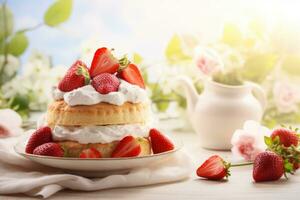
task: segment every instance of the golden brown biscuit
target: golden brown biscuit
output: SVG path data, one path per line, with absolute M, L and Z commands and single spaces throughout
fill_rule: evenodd
M 101 103 L 94 105 L 69 106 L 62 100 L 60 101 L 56 101 L 49 105 L 47 113 L 47 122 L 49 126 L 59 125 L 68 126 L 76 126 L 99 125 L 104 125 L 127 124 L 139 123 L 143 124 L 147 122 L 149 115 L 149 104 L 137 103 L 135 104 L 127 102 L 120 106 L 110 104 L 106 103 Z
M 91 144 L 81 144 L 77 142 L 73 141 L 61 141 L 63 142 L 58 142 L 63 148 L 65 152 L 65 157 L 79 157 L 80 154 L 82 150 L 93 147 L 97 149 L 101 154 L 103 158 L 107 158 L 112 156 L 111 155 L 113 151 L 118 143 L 118 141 L 116 141 L 104 144 L 99 143 Z M 151 155 L 151 147 L 150 142 L 148 138 L 136 137 L 138 138 L 135 138 L 141 146 L 141 152 L 139 156 Z

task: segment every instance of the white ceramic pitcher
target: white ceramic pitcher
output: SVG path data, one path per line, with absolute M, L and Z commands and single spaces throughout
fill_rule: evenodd
M 260 121 L 262 117 L 266 103 L 266 96 L 263 89 L 259 85 L 249 82 L 244 83 L 243 85 L 235 86 L 226 85 L 215 82 L 211 80 L 206 80 L 204 84 L 205 88 L 202 94 L 198 95 L 190 78 L 186 77 L 177 78 L 182 86 L 183 86 L 187 100 L 187 110 L 189 118 L 194 129 L 199 136 L 199 142 L 203 148 L 218 150 L 229 150 L 231 147 L 231 138 L 235 130 L 241 128 L 246 120 L 251 120 Z

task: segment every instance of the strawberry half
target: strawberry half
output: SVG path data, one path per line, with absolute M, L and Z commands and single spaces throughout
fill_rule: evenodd
M 213 156 L 212 156 L 203 163 L 197 170 L 197 172 L 196 172 L 199 177 L 202 177 L 211 180 L 221 180 L 226 177 L 226 178 L 230 175 L 229 171 L 230 165 L 230 163 L 226 163 L 220 156 L 216 155 L 215 155 Z
M 278 137 L 279 139 L 280 144 L 284 145 L 285 147 L 289 147 L 293 145 L 296 147 L 298 146 L 299 140 L 299 139 L 295 131 L 283 128 L 279 128 L 281 129 L 277 129 L 272 132 L 271 137 L 273 141 Z
M 127 66 L 122 69 L 118 72 L 118 77 L 119 77 L 124 80 L 132 84 L 137 85 L 142 88 L 145 89 L 145 86 L 143 78 L 140 71 L 136 65 L 132 64 L 128 64 Z
M 109 73 L 114 74 L 119 68 L 119 62 L 112 54 L 110 50 L 105 47 L 101 47 L 103 48 L 99 48 L 95 53 L 91 64 L 90 70 L 90 74 L 92 78 L 102 73 Z
M 151 129 L 149 134 L 150 136 L 152 148 L 154 154 L 160 153 L 172 150 L 174 149 L 174 145 L 169 138 L 168 138 L 161 133 L 156 129 L 152 128 L 154 129 Z
M 115 158 L 122 157 L 134 157 L 139 155 L 141 151 L 141 147 L 139 143 L 137 141 L 133 136 L 126 136 L 120 141 L 114 150 L 111 156 L 111 157 Z
M 29 139 L 27 144 L 26 147 L 25 152 L 28 153 L 32 154 L 35 148 L 45 143 L 52 142 L 52 132 L 50 127 L 46 126 L 40 128 L 33 133 Z
M 114 75 L 112 74 L 106 73 L 102 73 L 93 78 L 92 82 L 91 83 L 92 85 L 95 89 L 97 91 L 101 94 L 109 94 L 107 93 L 118 91 L 118 90 L 120 83 L 119 79 Z
M 270 181 L 274 181 L 280 179 L 284 173 L 285 172 L 284 161 L 281 156 L 269 151 L 267 151 L 261 153 L 257 155 L 254 161 L 253 168 L 253 179 L 257 182 Z
M 92 147 L 91 148 L 83 150 L 80 154 L 79 157 L 82 158 L 101 158 L 102 156 L 100 152 L 96 149 Z
M 50 156 L 59 157 L 63 157 L 64 153 L 64 152 L 60 145 L 56 143 L 52 142 L 48 142 L 50 143 L 46 143 L 39 146 L 34 149 L 33 154 L 37 155 Z
M 79 60 L 72 65 L 63 78 L 59 83 L 58 87 L 59 89 L 60 90 L 64 92 L 68 92 L 73 90 L 84 86 L 85 85 L 89 84 L 90 80 L 88 69 L 86 66 L 86 64 Z

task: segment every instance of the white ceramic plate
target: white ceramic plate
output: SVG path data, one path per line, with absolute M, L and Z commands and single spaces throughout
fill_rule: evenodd
M 141 157 L 121 158 L 112 158 L 90 159 L 70 158 L 60 157 L 42 156 L 30 154 L 25 153 L 25 147 L 27 142 L 27 138 L 24 138 L 15 145 L 14 150 L 19 154 L 33 161 L 44 165 L 61 169 L 65 171 L 71 172 L 82 175 L 89 176 L 93 176 L 94 172 L 102 172 L 102 175 L 119 173 L 123 173 L 127 172 L 132 169 L 142 167 L 157 161 L 168 158 L 182 147 L 182 143 L 178 141 L 172 140 L 174 142 L 175 148 L 174 150 L 157 154 L 146 156 Z

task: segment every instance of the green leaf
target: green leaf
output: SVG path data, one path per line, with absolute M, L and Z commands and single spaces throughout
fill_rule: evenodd
M 11 39 L 8 44 L 8 53 L 13 55 L 15 56 L 19 56 L 24 53 L 24 52 L 27 48 L 29 44 L 28 40 L 25 34 L 21 32 L 17 33 L 16 33 Z
M 251 56 L 246 59 L 244 66 L 241 70 L 242 70 L 242 76 L 244 79 L 260 83 L 261 82 L 266 78 L 266 76 L 270 74 L 274 68 L 277 60 L 277 58 L 275 55 L 266 53 L 267 54 L 256 54 Z
M 265 144 L 269 147 L 272 146 L 273 143 L 271 137 L 264 136 L 264 140 Z
M 138 65 L 142 63 L 143 59 L 141 55 L 137 53 L 134 53 L 133 56 L 133 63 L 137 64 Z
M 286 72 L 290 75 L 293 75 L 300 76 L 300 55 L 290 55 L 286 57 L 283 62 L 281 68 L 282 66 L 282 70 Z
M 165 55 L 167 59 L 170 63 L 175 63 L 177 62 L 191 60 L 191 57 L 185 54 L 182 48 L 182 45 L 180 37 L 176 34 L 171 38 L 171 39 L 168 44 L 165 51 Z
M 288 159 L 286 159 L 284 160 L 284 164 L 285 172 L 286 172 L 290 173 L 294 171 L 294 166 L 291 162 L 290 163 Z
M 231 46 L 236 46 L 240 44 L 241 44 L 242 40 L 242 34 L 238 27 L 234 24 L 230 23 L 228 23 L 224 25 L 223 32 L 222 41 L 226 44 L 230 45 Z
M 1 41 L 8 37 L 12 33 L 14 25 L 13 20 L 13 14 L 7 5 L 4 6 L 3 4 L 1 5 L 0 6 L 0 41 Z M 5 31 L 5 24 L 7 29 L 5 34 Z
M 49 7 L 44 16 L 44 20 L 45 24 L 52 27 L 57 26 L 62 23 L 66 21 L 70 16 L 71 14 L 73 1 L 71 0 L 57 0 L 56 2 Z
M 163 112 L 164 112 L 168 109 L 169 105 L 169 102 L 167 101 L 160 101 L 162 102 L 158 102 L 157 101 L 156 106 L 158 110 L 158 111 Z

